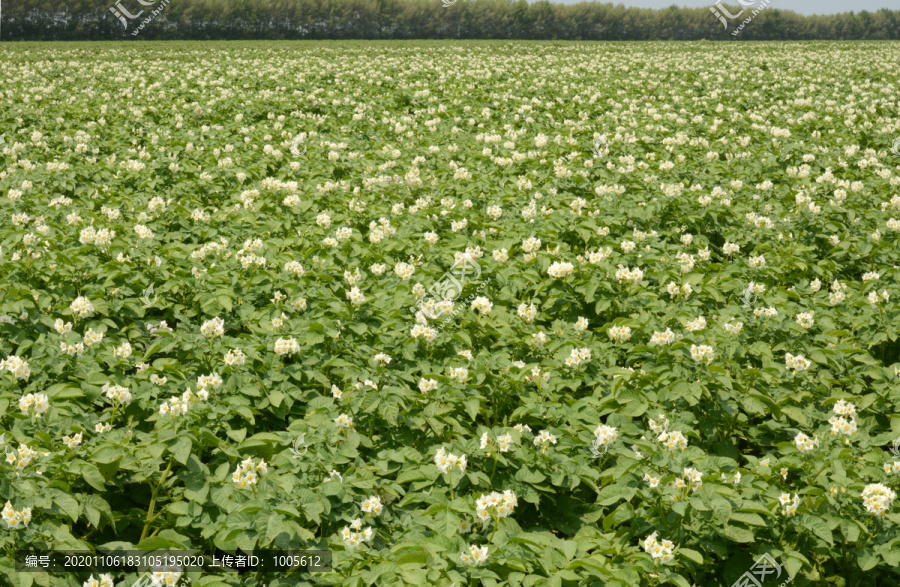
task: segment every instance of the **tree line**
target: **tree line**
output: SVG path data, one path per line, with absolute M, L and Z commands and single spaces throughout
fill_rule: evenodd
M 213 40 L 376 39 L 457 39 L 612 40 L 879 40 L 900 38 L 900 11 L 884 9 L 878 11 L 807 16 L 773 7 L 761 0 L 749 7 L 720 3 L 712 13 L 713 1 L 705 8 L 642 9 L 597 2 L 558 4 L 544 0 L 530 3 L 525 0 L 170 0 L 19 0 L 3 7 L 0 40 L 113 40 L 122 39 L 161 40 Z

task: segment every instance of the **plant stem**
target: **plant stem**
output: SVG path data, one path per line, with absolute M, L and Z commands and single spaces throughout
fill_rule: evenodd
M 159 481 L 152 491 L 151 498 L 145 522 L 139 542 L 144 540 L 146 538 L 149 531 L 150 525 L 155 519 L 153 516 L 157 497 L 159 491 L 171 470 L 174 461 L 174 457 L 170 457 L 166 470 L 163 473 Z
M 492 482 L 496 471 L 499 458 L 499 450 L 495 455 L 495 460 L 490 479 L 491 485 L 492 489 L 493 487 Z

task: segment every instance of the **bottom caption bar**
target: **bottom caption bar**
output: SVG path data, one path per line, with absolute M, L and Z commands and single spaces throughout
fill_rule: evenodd
M 332 550 L 299 551 L 295 550 L 273 550 L 241 552 L 218 551 L 211 554 L 195 550 L 118 551 L 16 551 L 16 568 L 17 572 L 138 571 L 174 571 L 178 572 L 203 571 L 223 571 L 227 572 L 258 571 L 328 572 L 332 570 Z

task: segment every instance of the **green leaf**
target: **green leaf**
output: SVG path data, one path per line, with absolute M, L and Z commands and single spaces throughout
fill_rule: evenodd
M 455 513 L 448 509 L 440 513 L 436 518 L 435 530 L 439 535 L 448 536 L 456 536 L 459 531 L 459 525 L 460 519 Z
M 119 470 L 120 464 L 125 455 L 125 451 L 121 447 L 107 446 L 102 448 L 93 454 L 90 460 L 98 466 L 105 479 L 112 480 L 116 472 Z
M 750 513 L 735 512 L 731 514 L 731 520 L 739 521 L 751 526 L 765 527 L 769 524 L 758 514 Z
M 857 559 L 861 570 L 866 571 L 870 570 L 878 564 L 879 558 L 870 547 L 857 551 Z
M 539 484 L 546 480 L 546 476 L 538 471 L 523 467 L 516 474 L 515 478 L 520 481 L 534 485 Z
M 733 541 L 741 543 L 749 543 L 754 541 L 754 534 L 748 529 L 728 524 L 727 524 L 717 530 L 721 535 Z
M 94 488 L 100 491 L 105 491 L 106 487 L 106 482 L 99 469 L 95 466 L 88 463 L 82 463 L 80 466 L 82 476 L 86 482 Z
M 732 507 L 730 502 L 725 498 L 718 494 L 710 494 L 708 500 L 710 507 L 714 513 L 717 520 L 721 522 L 727 522 L 732 516 Z
M 800 424 L 804 426 L 808 425 L 808 420 L 806 416 L 800 408 L 793 406 L 785 406 L 781 407 L 781 411 Z
M 792 579 L 800 572 L 804 565 L 810 565 L 809 560 L 801 554 L 795 551 L 787 551 L 783 559 L 783 564 L 789 575 Z
M 428 559 L 428 553 L 422 546 L 402 546 L 393 550 L 391 557 L 398 565 L 403 565 L 407 564 L 414 565 L 425 565 Z
M 473 422 L 477 420 L 480 410 L 480 401 L 476 398 L 469 398 L 464 403 L 465 410 L 467 414 Z
M 151 536 L 138 543 L 135 547 L 136 550 L 155 550 L 178 549 L 183 546 L 183 545 L 176 541 L 160 536 Z
M 230 313 L 233 309 L 231 296 L 223 295 L 219 295 L 215 298 L 222 307 L 223 307 L 226 312 Z
M 633 518 L 634 514 L 634 508 L 629 502 L 624 502 L 617 507 L 612 513 L 605 517 L 603 521 L 603 526 L 604 530 L 609 531 Z M 598 517 L 602 514 L 602 510 L 597 509 Z
M 676 552 L 681 556 L 699 565 L 703 565 L 703 559 L 702 555 L 698 552 L 694 550 L 683 548 L 679 548 Z
M 268 393 L 268 398 L 271 404 L 276 408 L 280 406 L 285 398 L 285 395 L 281 392 L 277 390 L 274 390 Z
M 226 431 L 226 435 L 230 438 L 237 443 L 241 443 L 246 437 L 247 433 L 247 428 L 242 428 L 237 430 L 230 430 Z
M 817 516 L 806 515 L 801 518 L 803 525 L 813 533 L 831 546 L 834 545 L 832 530 L 828 526 L 825 520 Z
M 192 440 L 186 436 L 181 436 L 176 440 L 174 444 L 170 445 L 169 449 L 175 460 L 183 465 L 187 463 L 188 457 L 190 456 L 192 448 Z
M 613 484 L 612 484 L 605 487 L 599 492 L 597 502 L 599 505 L 606 506 L 611 505 L 621 500 L 629 501 L 633 498 L 637 490 L 636 488 Z
M 276 513 L 274 513 L 269 516 L 266 528 L 266 532 L 264 542 L 260 545 L 264 546 L 270 544 L 282 533 L 287 533 L 287 528 L 281 515 Z
M 52 499 L 66 515 L 70 517 L 73 522 L 77 521 L 82 511 L 82 507 L 78 500 L 67 494 L 56 490 L 53 494 Z

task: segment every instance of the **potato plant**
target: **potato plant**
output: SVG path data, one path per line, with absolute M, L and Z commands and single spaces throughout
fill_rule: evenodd
M 2 450 L 0 573 L 12 586 L 129 586 L 142 579 L 134 572 L 19 573 L 13 563 L 19 550 L 332 550 L 332 572 L 176 572 L 152 584 L 211 586 L 377 585 L 596 586 L 733 585 L 765 554 L 779 567 L 764 585 L 888 585 L 900 581 L 900 343 L 900 150 L 896 65 L 900 52 L 896 44 L 799 44 L 319 43 L 8 44 L 0 49 L 0 426 Z

